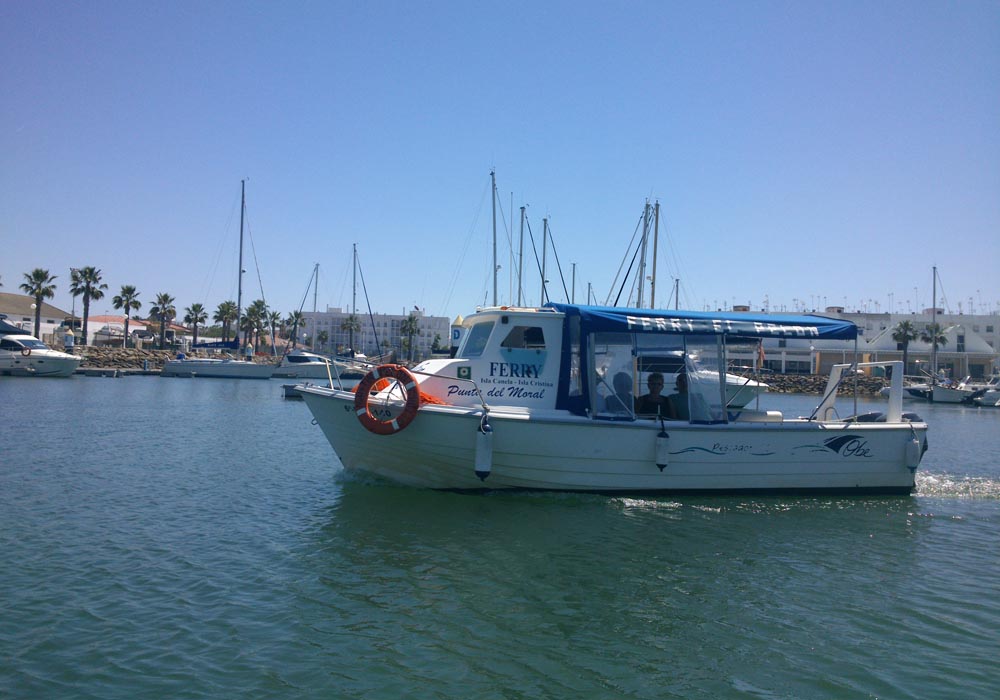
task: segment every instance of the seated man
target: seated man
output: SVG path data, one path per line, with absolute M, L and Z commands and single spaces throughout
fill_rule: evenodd
M 666 417 L 676 420 L 690 420 L 689 411 L 687 378 L 686 373 L 682 372 L 676 376 L 675 389 L 676 393 L 672 394 L 667 397 L 667 406 Z
M 624 413 L 631 414 L 634 407 L 634 398 L 632 392 L 632 380 L 630 375 L 626 372 L 618 372 L 613 379 L 613 388 L 615 393 L 605 398 L 605 411 L 615 413 Z
M 636 414 L 668 416 L 668 409 L 667 398 L 661 394 L 664 386 L 664 378 L 661 372 L 652 372 L 647 379 L 647 385 L 650 392 L 639 397 L 636 403 Z

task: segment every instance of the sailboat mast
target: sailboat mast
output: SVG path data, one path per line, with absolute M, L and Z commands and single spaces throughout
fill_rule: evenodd
M 541 272 L 542 280 L 540 301 L 539 306 L 543 306 L 546 302 L 546 267 L 547 249 L 548 227 L 548 219 L 543 217 L 543 246 Z
M 650 207 L 647 199 L 644 205 L 643 220 L 643 231 L 640 244 L 641 248 L 639 269 L 638 274 L 639 278 L 638 282 L 637 299 L 636 308 L 642 308 L 644 297 L 644 286 L 646 262 L 646 255 L 648 239 L 649 223 L 649 211 Z
M 523 271 L 523 248 L 524 238 L 525 208 L 523 205 L 520 209 L 521 216 L 520 221 L 519 250 L 518 255 L 517 294 L 517 306 L 522 307 Z
M 497 197 L 495 177 L 495 171 L 491 169 L 491 182 L 492 216 L 492 228 L 493 234 L 492 238 L 493 276 L 493 306 L 497 307 L 497 247 L 496 224 L 496 201 Z
M 236 318 L 236 349 L 238 353 L 241 347 L 240 336 L 240 331 L 242 292 L 243 258 L 243 246 L 245 203 L 245 180 L 241 180 L 241 207 L 240 230 L 239 245 L 238 268 L 238 288 Z
M 314 281 L 314 302 L 313 307 L 314 319 L 317 312 L 318 280 L 319 263 L 315 263 L 313 275 Z M 312 333 L 312 343 L 311 347 L 314 352 L 316 348 L 316 333 Z
M 653 250 L 652 273 L 650 289 L 650 308 L 655 309 L 655 296 L 657 277 L 657 261 L 658 239 L 659 213 L 659 203 L 657 199 L 655 204 L 654 217 L 654 243 Z
M 313 312 L 316 313 L 317 311 L 318 284 L 318 277 L 319 263 L 316 263 L 314 269 L 314 297 Z
M 352 315 L 356 315 L 356 286 L 357 264 L 356 242 L 353 246 L 352 285 L 352 309 L 351 311 Z
M 932 382 L 936 384 L 937 370 L 937 348 L 936 297 L 936 286 L 937 278 L 936 265 L 932 269 L 933 276 L 932 285 L 932 323 L 931 327 L 932 349 L 932 373 L 933 377 Z

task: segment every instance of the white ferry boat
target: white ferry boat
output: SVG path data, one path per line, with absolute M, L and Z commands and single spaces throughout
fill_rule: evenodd
M 371 371 L 354 391 L 314 386 L 297 387 L 346 470 L 371 473 L 399 483 L 438 489 L 534 489 L 605 492 L 746 492 L 818 491 L 860 493 L 910 493 L 915 487 L 915 473 L 926 449 L 926 422 L 902 411 L 902 368 L 899 362 L 835 365 L 824 396 L 810 416 L 786 417 L 777 411 L 729 406 L 725 389 L 726 343 L 766 338 L 857 339 L 857 328 L 852 322 L 807 315 L 765 315 L 661 311 L 550 304 L 540 308 L 488 307 L 465 319 L 465 337 L 455 358 L 429 360 L 411 369 L 386 364 Z M 857 366 L 893 366 L 892 391 L 885 414 L 861 414 L 837 404 L 837 388 L 855 378 Z M 632 398 L 666 359 L 680 352 L 684 357 L 688 394 L 669 397 L 680 412 L 661 410 L 655 415 L 637 413 Z

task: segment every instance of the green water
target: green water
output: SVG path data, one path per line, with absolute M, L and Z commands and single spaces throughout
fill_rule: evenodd
M 0 698 L 987 698 L 1000 687 L 1000 411 L 931 405 L 917 408 L 931 424 L 930 445 L 914 497 L 857 499 L 759 498 L 642 499 L 550 494 L 457 495 L 393 487 L 345 475 L 303 403 L 282 400 L 280 382 L 140 378 L 0 381 Z M 812 398 L 775 396 L 774 407 L 807 411 Z

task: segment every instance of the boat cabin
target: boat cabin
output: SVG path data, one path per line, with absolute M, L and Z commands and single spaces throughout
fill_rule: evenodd
M 852 322 L 815 316 L 782 316 L 611 308 L 552 303 L 540 308 L 486 308 L 464 319 L 465 333 L 455 358 L 429 360 L 414 367 L 422 391 L 450 405 L 522 407 L 526 409 L 562 411 L 604 420 L 631 420 L 671 416 L 637 413 L 637 399 L 664 379 L 661 395 L 678 394 L 678 376 L 685 376 L 687 393 L 672 399 L 688 405 L 685 418 L 694 423 L 727 423 L 733 403 L 726 386 L 727 349 L 738 343 L 744 351 L 766 337 L 856 339 L 857 329 Z M 752 381 L 729 376 L 729 381 Z

